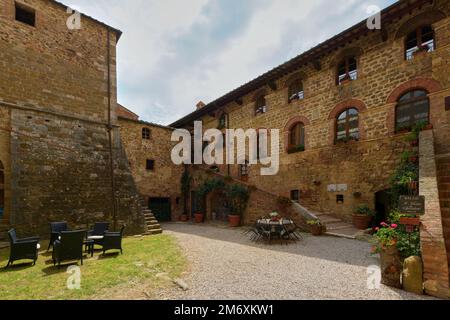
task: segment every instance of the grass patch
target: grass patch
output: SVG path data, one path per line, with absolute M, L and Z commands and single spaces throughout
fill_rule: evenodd
M 150 290 L 164 285 L 164 281 L 156 275 L 163 273 L 172 279 L 180 276 L 185 269 L 186 262 L 174 238 L 167 235 L 160 235 L 151 237 L 135 238 L 127 238 L 123 240 L 124 254 L 102 256 L 100 252 L 96 252 L 93 258 L 85 255 L 84 265 L 80 266 L 81 272 L 81 290 L 68 290 L 67 281 L 70 274 L 66 273 L 68 265 L 64 265 L 60 268 L 54 267 L 51 258 L 51 252 L 47 254 L 43 249 L 35 266 L 17 261 L 12 268 L 4 269 L 7 263 L 9 255 L 9 249 L 0 250 L 0 300 L 47 300 L 90 299 L 99 294 L 108 296 L 108 291 L 114 291 L 114 287 L 121 288 L 144 282 L 150 284 Z M 42 248 L 46 248 L 45 243 L 41 243 Z

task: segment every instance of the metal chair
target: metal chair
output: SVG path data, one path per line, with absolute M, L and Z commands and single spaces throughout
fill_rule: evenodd
M 103 238 L 105 234 L 109 229 L 110 223 L 108 222 L 97 222 L 99 223 L 95 223 L 93 229 L 88 231 L 87 233 L 87 237 L 88 239 L 91 237 L 103 237 L 100 239 L 92 239 L 94 240 L 94 244 L 98 245 L 102 245 Z
M 19 239 L 17 237 L 15 229 L 11 229 L 8 233 L 10 244 L 10 257 L 6 268 L 13 264 L 14 261 L 25 259 L 29 260 L 33 260 L 33 264 L 34 266 L 38 258 L 38 252 L 39 248 L 38 246 L 40 238 L 39 237 L 35 237 Z

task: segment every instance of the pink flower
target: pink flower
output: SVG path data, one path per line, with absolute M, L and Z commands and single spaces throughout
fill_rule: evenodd
M 395 229 L 399 226 L 396 224 L 392 224 L 391 227 Z
M 385 227 L 388 226 L 384 221 L 383 223 L 382 221 L 381 226 Z

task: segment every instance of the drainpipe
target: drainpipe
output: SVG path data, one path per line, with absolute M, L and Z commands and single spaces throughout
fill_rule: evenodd
M 110 39 L 110 30 L 111 29 L 107 28 L 107 74 L 108 108 L 108 122 L 107 126 L 108 138 L 108 143 L 110 163 L 109 162 L 110 170 L 111 197 L 113 224 L 114 230 L 117 230 L 117 214 L 115 191 L 114 163 L 113 158 L 112 135 L 112 128 L 113 130 L 111 115 L 111 91 L 112 93 L 111 84 L 111 69 L 110 62 L 111 64 Z

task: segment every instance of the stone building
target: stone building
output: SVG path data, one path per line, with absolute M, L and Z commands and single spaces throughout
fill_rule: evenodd
M 208 104 L 198 106 L 196 111 L 173 123 L 172 127 L 192 129 L 194 121 L 203 121 L 203 128 L 281 129 L 280 170 L 276 176 L 260 176 L 260 165 L 218 165 L 220 173 L 242 180 L 260 190 L 286 196 L 313 212 L 326 213 L 343 220 L 349 220 L 358 205 L 367 204 L 378 211 L 379 219 L 385 219 L 389 210 L 387 191 L 390 187 L 390 178 L 401 160 L 401 154 L 407 147 L 404 130 L 419 122 L 432 125 L 434 130 L 422 134 L 421 155 L 421 193 L 427 195 L 427 213 L 422 219 L 422 242 L 425 264 L 425 276 L 435 293 L 440 288 L 448 288 L 448 264 L 450 260 L 450 209 L 449 205 L 450 119 L 450 2 L 446 0 L 424 1 L 398 1 L 381 12 L 382 30 L 369 30 L 364 21 Z M 250 222 L 259 216 L 247 217 L 246 221 Z M 433 146 L 428 151 L 424 145 Z
M 142 121 L 126 108 L 119 106 L 118 116 L 122 142 L 125 147 L 134 180 L 139 192 L 145 203 L 154 213 L 158 221 L 176 221 L 183 210 L 181 195 L 181 177 L 184 169 L 183 166 L 175 166 L 171 159 L 171 150 L 175 143 L 170 143 L 173 128 L 158 125 Z
M 84 228 L 95 221 L 106 220 L 113 221 L 116 228 L 125 222 L 129 233 L 145 233 L 144 216 L 124 148 L 122 146 L 116 111 L 116 46 L 122 32 L 85 15 L 81 15 L 81 29 L 68 28 L 67 20 L 70 16 L 67 7 L 55 1 L 45 0 L 0 0 L 0 208 L 1 229 L 13 226 L 19 230 L 19 234 L 49 234 L 49 221 L 67 221 L 72 228 Z

